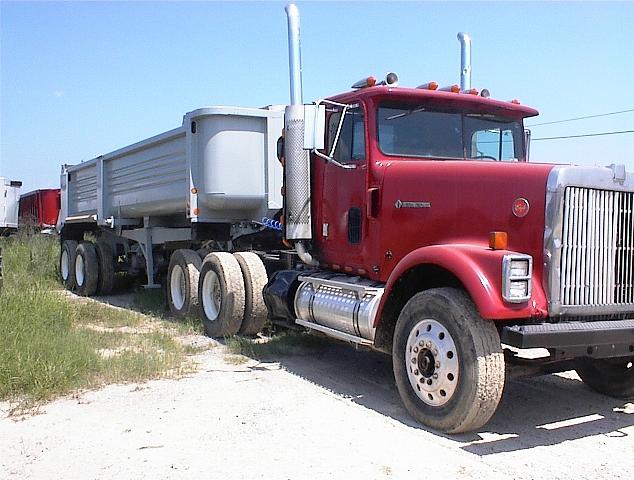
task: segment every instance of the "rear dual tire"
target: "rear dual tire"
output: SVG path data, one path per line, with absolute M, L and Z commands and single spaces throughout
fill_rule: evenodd
M 222 252 L 214 252 L 205 257 L 200 274 L 198 293 L 205 332 L 212 337 L 221 337 L 234 335 L 239 333 L 243 335 L 255 335 L 260 332 L 267 318 L 268 314 L 262 295 L 262 291 L 268 280 L 265 268 L 259 257 L 251 252 L 240 252 L 233 254 Z
M 105 242 L 94 243 L 85 241 L 80 243 L 74 240 L 65 240 L 62 244 L 60 255 L 59 268 L 60 278 L 66 289 L 74 291 L 83 296 L 91 296 L 97 293 L 104 295 L 108 294 L 112 291 L 114 283 L 114 273 L 115 269 L 113 252 L 109 244 Z
M 97 254 L 94 244 L 87 242 L 83 242 L 78 245 L 76 251 L 75 266 L 74 270 L 76 287 L 76 292 L 82 296 L 92 296 L 97 292 L 99 276 L 98 275 L 99 270 L 99 266 Z
M 172 314 L 176 317 L 183 318 L 190 314 L 195 315 L 199 313 L 199 306 L 198 287 L 200 271 L 202 264 L 201 258 L 195 251 L 186 249 L 179 249 L 172 253 L 170 260 L 168 271 L 167 290 L 167 298 L 169 307 Z

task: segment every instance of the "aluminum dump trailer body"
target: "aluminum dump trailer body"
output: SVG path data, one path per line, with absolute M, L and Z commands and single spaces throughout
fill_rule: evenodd
M 0 227 L 3 231 L 12 230 L 16 230 L 18 226 L 19 191 L 23 183 L 19 181 L 7 181 L 4 177 L 0 177 Z
M 283 127 L 283 107 L 272 106 L 267 108 L 207 107 L 186 114 L 180 127 L 91 160 L 74 166 L 63 165 L 61 183 L 62 223 L 91 220 L 100 225 L 114 225 L 118 219 L 141 219 L 145 217 L 178 217 L 194 222 L 213 222 L 258 221 L 281 208 L 282 169 L 276 157 L 276 144 Z

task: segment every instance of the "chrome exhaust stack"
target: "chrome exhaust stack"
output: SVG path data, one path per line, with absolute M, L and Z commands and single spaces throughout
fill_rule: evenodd
M 312 239 L 311 218 L 310 156 L 308 151 L 304 149 L 304 110 L 302 94 L 300 32 L 300 18 L 298 8 L 293 2 L 285 7 L 288 23 L 289 69 L 290 77 L 290 105 L 285 108 L 285 139 L 284 144 L 285 170 L 285 235 L 288 240 L 294 240 L 297 252 L 302 261 L 310 265 L 319 264 L 311 256 L 302 240 L 308 240 Z
M 465 32 L 458 32 L 457 37 L 461 46 L 461 62 L 460 85 L 460 91 L 471 90 L 471 36 Z

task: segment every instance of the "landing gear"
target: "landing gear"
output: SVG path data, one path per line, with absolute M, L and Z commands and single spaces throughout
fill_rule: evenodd
M 477 312 L 472 302 L 464 292 L 451 288 L 440 288 L 425 291 L 414 295 L 405 306 L 398 319 L 394 337 L 393 354 L 393 366 L 397 387 L 406 408 L 416 420 L 435 429 L 449 433 L 458 433 L 477 429 L 486 423 L 493 415 L 501 398 L 505 379 L 504 359 L 498 333 L 493 323 L 482 319 Z

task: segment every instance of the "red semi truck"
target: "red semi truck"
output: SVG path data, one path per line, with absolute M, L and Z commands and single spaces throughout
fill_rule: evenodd
M 156 275 L 166 275 L 168 302 L 175 315 L 199 314 L 209 335 L 255 334 L 267 316 L 392 355 L 396 385 L 406 408 L 416 420 L 435 429 L 455 433 L 481 428 L 494 414 L 509 375 L 547 373 L 575 369 L 590 388 L 615 397 L 634 397 L 634 176 L 618 165 L 601 168 L 528 163 L 528 142 L 523 120 L 539 113 L 514 101 L 499 101 L 470 87 L 469 37 L 460 36 L 463 46 L 462 84 L 440 89 L 434 81 L 417 88 L 398 86 L 394 73 L 379 82 L 371 76 L 355 84 L 350 92 L 302 106 L 298 11 L 292 3 L 288 8 L 291 102 L 284 112 L 284 134 L 276 146 L 283 169 L 283 206 L 273 217 L 257 221 L 234 212 L 259 205 L 252 195 L 219 193 L 216 176 L 204 176 L 194 164 L 190 153 L 228 151 L 239 157 L 238 145 L 229 143 L 220 148 L 213 142 L 240 129 L 203 126 L 203 116 L 236 114 L 245 121 L 256 115 L 274 122 L 278 111 L 195 111 L 185 116 L 182 128 L 63 171 L 60 269 L 66 286 L 87 295 L 110 290 L 114 271 L 145 272 L 151 286 Z M 117 198 L 124 182 L 121 172 L 142 172 L 152 149 L 157 160 L 177 155 L 174 145 L 177 138 L 187 139 L 188 197 L 184 218 L 159 214 L 158 200 L 143 201 L 131 194 Z M 204 208 L 228 208 L 236 218 L 210 221 Z M 517 352 L 539 347 L 547 354 L 530 360 Z M 216 175 L 225 175 L 219 156 L 215 157 Z M 87 231 L 97 238 L 96 245 L 84 238 Z M 267 190 L 271 210 L 275 190 Z M 103 185 L 104 190 L 91 191 L 89 185 Z M 165 198 L 160 209 L 169 212 Z

